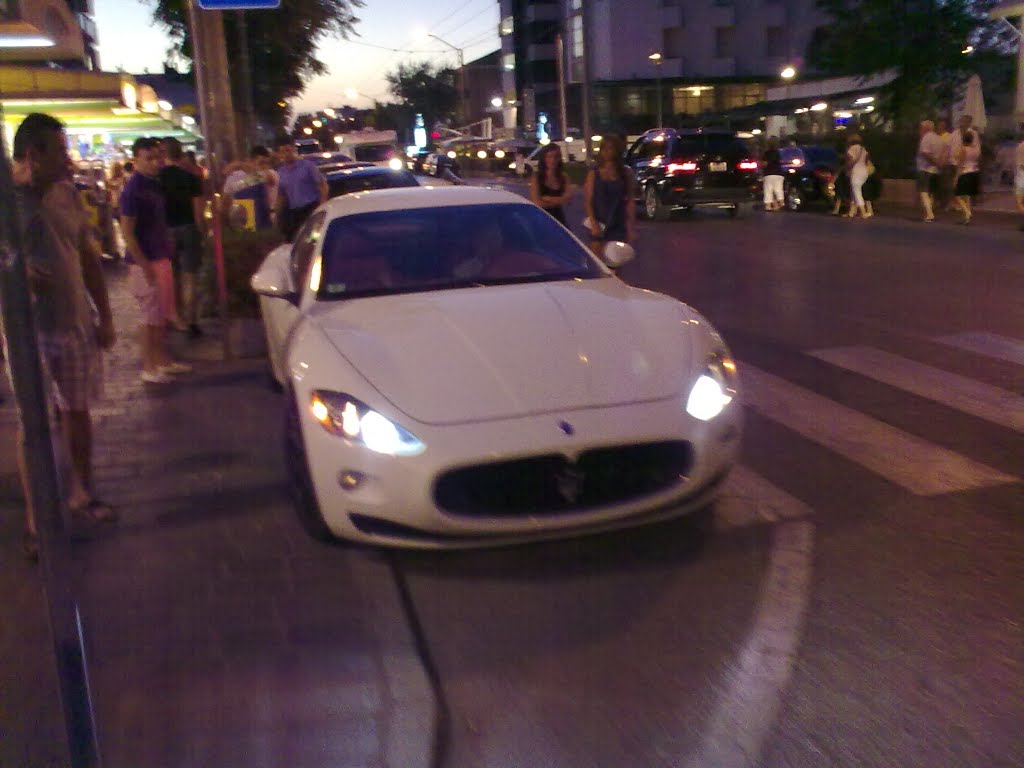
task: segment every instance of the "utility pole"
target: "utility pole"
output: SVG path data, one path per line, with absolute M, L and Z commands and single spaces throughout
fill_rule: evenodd
M 242 100 L 241 111 L 245 123 L 240 133 L 241 143 L 241 153 L 246 156 L 256 140 L 256 120 L 253 102 L 251 67 L 248 43 L 246 11 L 239 9 L 236 13 L 237 31 L 237 40 L 239 55 L 239 86 L 238 90 Z
M 586 158 L 588 163 L 594 163 L 591 116 L 590 110 L 591 70 L 591 41 L 592 37 L 590 33 L 590 2 L 583 2 L 581 10 L 583 25 L 583 76 L 581 100 L 582 110 L 582 121 L 586 150 Z
M 428 33 L 427 36 L 436 40 L 456 52 L 458 59 L 459 109 L 458 122 L 461 122 L 460 128 L 465 126 L 468 121 L 468 111 L 466 101 L 464 50 L 459 48 L 434 34 Z
M 227 298 L 226 277 L 223 255 L 221 197 L 223 166 L 238 157 L 234 107 L 232 102 L 224 36 L 222 11 L 200 10 L 196 0 L 186 0 L 193 45 L 193 67 L 195 74 L 210 179 L 213 219 L 214 248 L 222 339 L 222 352 L 224 359 L 232 358 Z
M 558 84 L 559 108 L 559 117 L 563 141 L 568 135 L 569 128 L 567 120 L 566 85 L 565 77 L 564 44 L 563 36 L 560 31 L 556 36 L 556 53 L 557 59 L 556 63 Z

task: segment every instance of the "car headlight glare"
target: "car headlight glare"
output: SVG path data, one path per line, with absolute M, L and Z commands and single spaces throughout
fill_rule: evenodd
M 311 396 L 310 411 L 314 419 L 328 432 L 363 445 L 371 451 L 392 456 L 412 456 L 423 452 L 425 445 L 412 434 L 356 399 L 342 393 L 317 390 Z
M 702 421 L 708 421 L 719 415 L 732 401 L 736 394 L 736 364 L 725 352 L 712 354 L 704 373 L 698 377 L 691 390 L 687 401 L 686 408 L 688 414 Z

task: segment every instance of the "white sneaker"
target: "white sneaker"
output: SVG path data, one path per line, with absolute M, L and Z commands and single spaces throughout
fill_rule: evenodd
M 189 373 L 193 370 L 192 366 L 186 363 L 174 361 L 166 365 L 160 366 L 158 370 L 161 374 L 170 375 Z
M 143 383 L 162 384 L 174 381 L 172 377 L 160 370 L 153 372 L 143 370 L 140 375 L 140 378 Z

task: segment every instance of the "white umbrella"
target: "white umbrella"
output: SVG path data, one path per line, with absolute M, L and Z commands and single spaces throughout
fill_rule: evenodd
M 972 126 L 983 133 L 987 125 L 987 119 L 984 102 L 981 79 L 977 74 L 972 74 L 968 80 L 962 98 L 955 106 L 953 110 L 954 125 L 962 115 L 970 115 L 972 119 Z

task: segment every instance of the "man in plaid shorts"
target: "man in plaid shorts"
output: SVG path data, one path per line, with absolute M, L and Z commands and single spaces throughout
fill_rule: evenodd
M 102 256 L 94 240 L 91 226 L 71 179 L 71 167 L 63 124 L 51 116 L 35 112 L 25 118 L 14 137 L 13 153 L 22 183 L 17 188 L 19 212 L 24 230 L 24 246 L 41 357 L 49 379 L 60 428 L 72 469 L 66 500 L 73 514 L 93 524 L 116 520 L 116 512 L 94 495 L 92 464 L 92 434 L 90 405 L 100 394 L 102 383 L 100 348 L 109 348 L 116 340 L 102 267 Z M 33 558 L 37 553 L 35 521 L 30 503 L 23 451 L 19 451 L 19 463 L 26 495 L 26 553 Z M 23 436 L 19 434 L 19 445 L 24 445 Z

